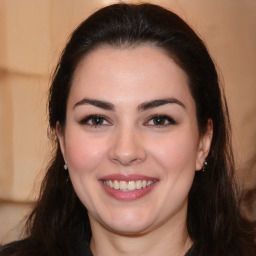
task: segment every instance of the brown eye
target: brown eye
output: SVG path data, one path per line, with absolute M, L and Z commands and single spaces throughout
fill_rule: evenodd
M 91 120 L 92 125 L 97 125 L 95 126 L 102 125 L 104 122 L 104 118 L 102 117 L 94 116 L 96 117 L 92 117 Z
M 154 125 L 165 125 L 166 123 L 166 118 L 162 117 L 158 116 L 160 117 L 157 117 L 153 118 L 153 121 Z
M 172 118 L 168 116 L 164 115 L 158 115 L 151 117 L 150 120 L 149 120 L 147 125 L 152 126 L 158 126 L 156 127 L 167 126 L 173 124 L 173 125 L 176 124 L 176 121 Z
M 89 116 L 88 116 L 84 119 L 80 121 L 80 124 L 86 125 L 94 127 L 98 127 L 102 126 L 111 125 L 111 124 L 109 121 L 108 122 L 104 116 L 96 115 L 91 115 Z

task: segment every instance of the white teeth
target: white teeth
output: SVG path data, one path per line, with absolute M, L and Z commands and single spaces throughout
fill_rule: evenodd
M 135 182 L 136 181 L 129 181 L 128 186 L 128 190 L 130 191 L 134 191 L 136 189 Z
M 123 181 L 120 181 L 120 190 L 127 190 L 128 189 L 128 185 L 127 182 Z
M 114 182 L 114 189 L 116 189 L 116 190 L 120 188 L 120 184 L 116 179 Z
M 142 184 L 141 180 L 137 180 L 136 183 L 136 189 L 141 189 L 142 185 Z
M 112 181 L 110 181 L 112 180 L 108 181 L 109 183 L 109 185 L 112 189 L 114 186 L 114 185 Z
M 149 186 L 153 184 L 153 181 L 148 181 L 147 184 L 147 186 Z
M 151 181 L 143 180 L 130 181 L 128 182 L 124 181 L 120 181 L 114 180 L 115 181 L 110 180 L 106 180 L 102 182 L 107 186 L 117 190 L 126 191 L 133 191 L 137 189 L 137 190 L 148 187 L 155 183 L 155 181 L 149 180 Z

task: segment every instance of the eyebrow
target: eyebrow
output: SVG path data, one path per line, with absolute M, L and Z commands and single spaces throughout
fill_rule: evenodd
M 159 99 L 153 100 L 146 102 L 140 104 L 137 109 L 139 110 L 137 111 L 143 111 L 154 108 L 160 106 L 168 104 L 177 104 L 185 109 L 186 109 L 185 105 L 182 102 L 175 98 L 166 98 L 162 99 Z M 113 111 L 115 110 L 115 106 L 111 103 L 106 101 L 93 99 L 85 98 L 83 98 L 83 99 L 79 101 L 74 105 L 73 109 L 79 106 L 88 104 L 91 105 L 101 108 L 105 110 Z
M 78 106 L 84 105 L 88 104 L 91 105 L 107 110 L 114 111 L 115 109 L 114 105 L 112 103 L 100 100 L 85 98 L 83 98 L 83 99 L 79 101 L 74 105 L 73 109 Z
M 139 111 L 143 111 L 154 108 L 160 106 L 168 104 L 177 104 L 185 109 L 186 109 L 185 105 L 182 102 L 175 98 L 166 98 L 162 99 L 158 99 L 146 102 L 139 105 L 138 108 Z

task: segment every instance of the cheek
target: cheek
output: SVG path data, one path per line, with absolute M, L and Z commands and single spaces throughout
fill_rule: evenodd
M 161 170 L 160 172 L 162 185 L 161 186 L 161 197 L 158 198 L 159 204 L 162 208 L 162 212 L 167 214 L 176 212 L 182 207 L 183 207 L 187 197 L 192 185 L 194 179 L 196 162 L 197 148 L 197 141 L 195 135 L 188 131 L 187 133 L 177 133 L 172 135 L 165 139 L 159 141 L 153 152 L 151 151 L 152 156 L 154 156 L 154 162 L 155 166 L 160 166 Z
M 88 210 L 93 211 L 94 207 L 94 200 L 96 197 L 98 202 L 101 198 L 97 198 L 97 193 L 94 191 L 98 184 L 99 172 L 96 170 L 100 170 L 99 166 L 105 161 L 106 153 L 106 146 L 105 140 L 101 139 L 97 139 L 88 137 L 81 133 L 72 132 L 69 137 L 66 133 L 66 157 L 69 170 L 70 177 L 75 191 L 77 195 Z
M 195 171 L 196 166 L 197 148 L 197 139 L 198 135 L 188 130 L 187 132 L 178 132 L 164 138 L 158 141 L 157 146 L 151 147 L 151 154 L 158 163 L 167 172 L 175 172 L 179 173 L 182 171 Z
M 84 135 L 80 135 L 79 133 L 71 132 L 70 136 L 66 135 L 66 159 L 71 173 L 81 176 L 87 175 L 94 171 L 97 167 L 103 160 L 106 155 L 105 153 L 106 149 L 106 143 L 104 139 L 100 138 L 91 138 Z

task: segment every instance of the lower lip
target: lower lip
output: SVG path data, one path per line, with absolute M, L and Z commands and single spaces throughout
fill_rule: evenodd
M 123 191 L 114 189 L 107 186 L 103 183 L 102 184 L 102 185 L 107 194 L 114 198 L 118 200 L 129 201 L 135 200 L 145 196 L 146 195 L 151 192 L 157 183 L 158 182 L 156 182 L 151 185 L 151 186 L 144 188 L 132 191 Z

